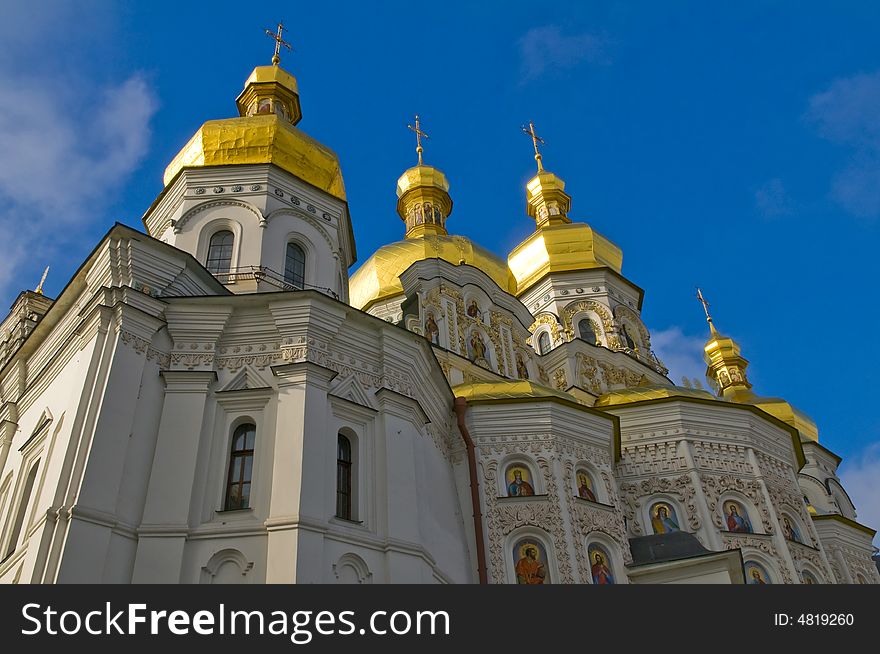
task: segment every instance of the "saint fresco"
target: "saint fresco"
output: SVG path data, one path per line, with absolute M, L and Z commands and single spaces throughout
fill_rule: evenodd
M 591 565 L 591 574 L 593 583 L 599 585 L 612 585 L 615 583 L 613 574 L 610 567 L 610 558 L 606 550 L 600 545 L 593 543 L 588 547 L 588 555 Z
M 593 488 L 591 477 L 585 470 L 578 470 L 576 475 L 578 495 L 580 497 L 595 502 L 597 501 Z
M 803 583 L 809 585 L 819 584 L 818 580 L 811 572 L 804 570 L 802 574 Z
M 532 496 L 535 494 L 533 485 L 531 483 L 531 478 L 529 470 L 523 466 L 518 465 L 514 465 L 507 469 L 506 477 L 507 483 L 507 492 L 509 497 Z
M 666 534 L 680 530 L 676 513 L 673 507 L 669 504 L 665 502 L 657 502 L 651 506 L 650 511 L 652 527 L 655 534 Z
M 733 500 L 724 501 L 723 508 L 727 531 L 738 533 L 753 533 L 752 527 L 748 518 L 748 514 L 742 504 Z
M 786 540 L 804 544 L 799 531 L 799 530 L 787 516 L 783 516 L 783 530 Z
M 432 312 L 428 312 L 425 321 L 425 336 L 432 344 L 439 344 L 439 328 Z
M 487 347 L 485 342 L 479 332 L 474 331 L 471 336 L 469 342 L 469 348 L 471 356 L 471 360 L 478 364 L 483 363 L 488 363 L 486 356 L 487 352 Z
M 746 581 L 747 584 L 758 585 L 765 585 L 772 584 L 771 578 L 764 567 L 753 561 L 747 561 L 744 566 Z
M 547 559 L 544 547 L 537 539 L 527 537 L 519 540 L 514 544 L 513 551 L 514 568 L 518 584 L 525 584 L 532 585 L 550 583 L 547 567 Z

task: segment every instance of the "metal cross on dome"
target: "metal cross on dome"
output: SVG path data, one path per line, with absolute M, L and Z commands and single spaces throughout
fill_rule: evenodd
M 265 30 L 266 34 L 275 41 L 275 46 L 274 53 L 272 60 L 273 65 L 278 65 L 280 62 L 280 53 L 281 47 L 286 47 L 289 51 L 293 51 L 291 44 L 283 40 L 282 36 L 284 27 L 283 26 L 283 22 L 279 22 L 277 28 L 277 32 L 273 33 L 269 28 Z
M 423 150 L 421 142 L 422 136 L 426 139 L 430 138 L 428 134 L 420 129 L 420 118 L 417 113 L 415 116 L 415 126 L 407 124 L 407 127 L 415 133 L 417 138 L 417 146 L 416 150 L 418 155 L 418 165 L 423 165 L 422 154 Z
M 522 131 L 532 139 L 535 153 L 535 158 L 539 172 L 543 171 L 542 158 L 539 149 L 539 143 L 544 146 L 545 140 L 537 135 L 532 121 L 530 121 L 528 127 L 522 126 Z
M 699 286 L 697 289 L 696 296 L 698 300 L 703 306 L 707 319 L 707 321 L 713 334 L 715 334 L 715 327 L 712 318 L 708 309 L 710 305 L 703 295 Z

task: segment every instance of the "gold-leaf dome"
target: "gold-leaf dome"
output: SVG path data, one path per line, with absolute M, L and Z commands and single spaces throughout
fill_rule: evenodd
M 437 168 L 423 164 L 420 141 L 418 142 L 419 163 L 405 171 L 398 180 L 396 190 L 398 199 L 397 212 L 406 225 L 405 239 L 382 247 L 374 254 L 350 277 L 349 299 L 352 306 L 364 310 L 383 300 L 400 295 L 404 292 L 399 276 L 415 262 L 427 259 L 441 259 L 456 265 L 470 265 L 483 271 L 503 290 L 514 293 L 515 282 L 505 261 L 463 236 L 449 235 L 446 229 L 446 222 L 453 205 L 446 176 Z M 415 130 L 419 137 L 423 135 L 416 122 Z
M 712 335 L 704 347 L 704 359 L 707 364 L 706 376 L 717 388 L 722 399 L 735 403 L 755 406 L 776 418 L 798 430 L 802 438 L 818 442 L 818 427 L 811 418 L 782 398 L 760 396 L 751 391 L 752 386 L 747 377 L 746 370 L 749 363 L 741 354 L 741 348 L 735 340 L 718 332 L 707 310 L 707 320 Z
M 501 289 L 513 292 L 515 284 L 504 260 L 463 236 L 441 235 L 425 235 L 418 237 L 410 238 L 383 246 L 367 260 L 351 277 L 349 297 L 351 305 L 365 311 L 378 302 L 403 293 L 399 276 L 415 262 L 432 258 L 439 258 L 455 265 L 466 264 L 479 269 L 489 276 Z
M 651 386 L 641 386 L 613 391 L 601 395 L 595 402 L 594 407 L 606 407 L 663 398 L 679 397 L 718 400 L 715 396 L 705 390 L 675 386 L 649 385 Z
M 575 271 L 593 268 L 608 267 L 620 274 L 622 265 L 622 249 L 584 223 L 563 223 L 538 229 L 509 254 L 508 263 L 511 271 L 516 280 L 518 294 L 522 294 L 532 285 L 545 275 L 549 273 Z
M 502 381 L 467 383 L 454 386 L 452 390 L 456 397 L 463 397 L 469 401 L 492 400 L 513 400 L 551 398 L 556 398 L 575 403 L 580 403 L 577 398 L 568 393 L 527 380 L 506 380 Z
M 192 138 L 174 158 L 165 171 L 164 182 L 166 186 L 185 168 L 197 167 L 251 164 L 273 164 L 321 190 L 342 200 L 347 200 L 339 160 L 334 152 L 295 127 L 301 117 L 298 88 L 295 77 L 276 65 L 256 67 L 245 83 L 245 88 L 236 100 L 240 117 L 209 121 L 203 124 Z
M 536 231 L 510 252 L 507 262 L 517 284 L 517 294 L 521 295 L 548 273 L 570 272 L 593 268 L 607 267 L 620 274 L 622 265 L 622 249 L 584 223 L 573 223 L 568 215 L 571 205 L 571 198 L 565 191 L 565 182 L 554 173 L 544 170 L 540 163 L 540 155 L 536 153 L 539 164 L 538 173 L 526 184 L 527 213 L 536 221 Z

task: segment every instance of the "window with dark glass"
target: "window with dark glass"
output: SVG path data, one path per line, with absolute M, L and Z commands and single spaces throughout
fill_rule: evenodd
M 550 350 L 550 339 L 549 335 L 546 331 L 541 333 L 539 337 L 538 346 L 539 354 L 547 354 Z
M 224 506 L 225 510 L 245 509 L 249 507 L 249 503 L 251 488 L 255 438 L 255 424 L 243 424 L 235 429 L 232 440 L 226 495 Z
M 34 463 L 29 472 L 24 485 L 18 508 L 12 528 L 11 534 L 4 557 L 4 561 L 15 551 L 24 522 L 37 474 L 39 462 L 39 460 Z
M 350 440 L 342 434 L 338 434 L 337 477 L 336 516 L 348 520 L 352 520 L 352 450 Z
M 632 350 L 637 350 L 636 345 L 626 325 L 624 325 L 622 329 L 622 335 L 624 340 L 627 347 Z
M 285 282 L 297 288 L 303 288 L 304 284 L 305 264 L 305 254 L 302 248 L 298 245 L 294 243 L 288 243 L 286 251 L 285 270 Z
M 586 318 L 579 320 L 578 326 L 579 334 L 581 339 L 593 345 L 597 345 L 597 341 L 595 332 L 592 327 L 590 320 Z
M 224 274 L 230 272 L 233 250 L 234 240 L 234 236 L 232 232 L 227 230 L 216 232 L 210 239 L 208 255 L 206 267 L 212 274 Z

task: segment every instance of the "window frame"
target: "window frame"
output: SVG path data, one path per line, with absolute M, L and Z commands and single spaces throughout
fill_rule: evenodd
M 253 470 L 255 461 L 256 441 L 256 424 L 252 422 L 243 422 L 234 428 L 228 449 L 229 453 L 227 472 L 223 504 L 223 511 L 247 510 L 252 508 L 251 503 L 253 484 Z M 231 491 L 234 486 L 238 487 L 239 506 L 231 506 Z M 238 437 L 244 435 L 244 449 L 235 449 Z M 245 506 L 241 505 L 243 496 L 242 491 L 245 484 L 249 487 Z M 237 481 L 233 479 L 233 474 L 236 470 L 236 464 L 241 461 L 239 468 Z M 253 438 L 252 445 L 248 450 L 248 436 L 250 432 Z M 248 457 L 250 461 L 250 471 L 245 481 Z
M 355 521 L 354 506 L 353 477 L 354 460 L 352 439 L 340 431 L 337 434 L 336 485 L 336 500 L 335 517 L 344 520 Z M 343 441 L 347 447 L 347 459 L 342 458 L 342 447 Z M 347 511 L 341 511 L 340 501 L 344 502 L 342 507 Z
M 232 229 L 224 226 L 211 234 L 208 240 L 205 262 L 205 268 L 213 275 L 229 275 L 232 270 L 232 265 L 235 253 L 235 243 L 236 235 Z M 226 257 L 216 259 L 218 262 L 227 261 L 226 269 L 216 269 L 212 267 L 212 253 L 215 247 L 220 248 L 228 248 L 228 261 Z M 214 242 L 217 237 L 222 235 L 229 235 L 231 242 L 227 245 L 222 243 L 215 246 Z
M 298 242 L 290 239 L 285 246 L 284 261 L 284 272 L 283 274 L 285 283 L 297 289 L 304 289 L 305 287 L 307 260 L 306 248 Z M 290 254 L 292 248 L 296 248 L 302 256 L 301 261 L 297 262 L 301 269 L 298 283 L 295 274 L 289 274 Z

